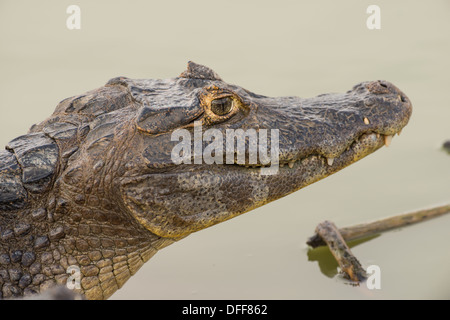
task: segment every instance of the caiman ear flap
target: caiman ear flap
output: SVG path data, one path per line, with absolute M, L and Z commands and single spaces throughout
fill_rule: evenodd
M 153 134 L 157 134 L 167 132 L 190 123 L 203 114 L 203 108 L 200 103 L 198 95 L 201 88 L 191 89 L 177 84 L 177 81 L 169 80 L 161 80 L 143 79 L 137 80 L 127 79 L 121 81 L 126 85 L 134 100 L 143 105 L 135 121 L 137 128 L 141 131 Z
M 218 74 L 211 69 L 205 66 L 189 61 L 187 66 L 187 70 L 182 73 L 179 77 L 184 78 L 198 79 L 213 80 L 217 80 L 222 81 L 222 80 Z
M 157 134 L 170 131 L 187 124 L 193 121 L 203 113 L 203 109 L 198 105 L 194 105 L 191 107 L 181 107 L 159 108 L 153 108 L 146 106 L 140 111 L 136 123 L 139 130 L 152 134 Z

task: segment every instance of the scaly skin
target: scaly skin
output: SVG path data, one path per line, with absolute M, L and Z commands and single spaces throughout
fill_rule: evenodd
M 190 62 L 186 71 L 176 78 L 163 80 L 135 80 L 124 78 L 112 79 L 102 88 L 62 101 L 50 118 L 32 127 L 27 135 L 14 139 L 0 155 L 0 297 L 7 298 L 39 293 L 56 284 L 64 285 L 68 278 L 67 268 L 73 264 L 81 269 L 81 292 L 89 299 L 107 299 L 118 289 L 149 259 L 160 249 L 194 232 L 229 219 L 284 196 L 334 173 L 378 149 L 407 124 L 412 110 L 410 100 L 393 85 L 384 81 L 364 82 L 343 94 L 327 94 L 307 99 L 293 97 L 269 98 L 223 82 L 213 70 Z M 231 164 L 174 164 L 171 160 L 171 151 L 178 141 L 171 141 L 171 132 L 181 127 L 193 133 L 195 121 L 201 121 L 203 130 L 214 128 L 225 134 L 227 129 L 279 129 L 279 172 L 272 175 L 260 175 L 260 162 L 250 165 L 248 161 Z M 224 98 L 232 107 L 222 115 L 210 106 Z

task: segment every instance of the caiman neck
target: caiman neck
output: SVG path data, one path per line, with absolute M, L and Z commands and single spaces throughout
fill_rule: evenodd
M 0 212 L 0 230 L 1 234 L 0 247 L 0 298 L 8 298 L 39 293 L 55 285 L 66 285 L 69 278 L 69 270 L 80 270 L 79 277 L 80 288 L 75 290 L 83 294 L 89 299 L 106 299 L 122 286 L 135 272 L 161 248 L 173 243 L 173 241 L 157 237 L 121 213 L 116 211 L 115 205 L 104 198 L 95 197 L 79 189 L 65 185 L 63 194 L 58 192 L 36 202 L 38 205 L 16 212 Z

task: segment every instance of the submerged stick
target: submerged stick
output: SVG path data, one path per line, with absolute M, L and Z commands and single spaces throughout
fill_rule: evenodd
M 421 222 L 446 214 L 450 212 L 450 204 L 445 205 L 433 208 L 416 211 L 411 213 L 403 214 L 391 217 L 368 223 L 365 223 L 339 229 L 339 233 L 345 241 L 349 241 L 367 237 L 373 235 L 390 230 Z M 314 248 L 326 245 L 326 243 L 318 233 L 316 228 L 316 234 L 308 239 L 307 244 Z
M 367 279 L 367 275 L 365 271 L 360 263 L 352 253 L 336 226 L 332 222 L 328 221 L 324 221 L 316 227 L 316 232 L 323 240 L 328 246 L 331 252 L 335 258 L 339 265 L 342 271 L 348 276 L 350 280 L 354 281 L 359 282 L 363 281 Z

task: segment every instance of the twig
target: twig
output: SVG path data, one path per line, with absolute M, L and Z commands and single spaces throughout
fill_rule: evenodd
M 328 221 L 324 221 L 317 226 L 315 231 L 323 240 L 329 247 L 331 252 L 337 261 L 341 269 L 350 279 L 350 280 L 358 282 L 366 280 L 367 276 L 366 272 L 363 268 L 360 263 L 353 254 L 342 237 L 339 231 L 336 226 L 332 222 Z
M 421 222 L 443 215 L 450 212 L 450 204 L 445 205 L 429 209 L 421 210 L 410 213 L 395 216 L 368 223 L 365 223 L 339 229 L 339 232 L 345 241 L 349 241 L 366 237 L 383 232 Z M 326 245 L 321 236 L 317 234 L 317 229 L 316 234 L 308 239 L 307 244 L 314 248 L 321 246 Z

